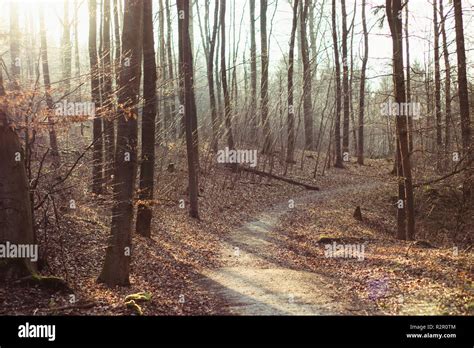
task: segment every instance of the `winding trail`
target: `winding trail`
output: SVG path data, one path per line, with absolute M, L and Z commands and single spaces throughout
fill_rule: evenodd
M 335 292 L 335 284 L 329 278 L 321 274 L 288 268 L 271 259 L 262 256 L 275 241 L 272 235 L 282 215 L 290 211 L 287 202 L 275 206 L 259 215 L 255 219 L 232 231 L 228 237 L 221 254 L 225 266 L 214 270 L 206 270 L 203 274 L 202 285 L 221 299 L 226 305 L 221 314 L 246 315 L 340 315 L 363 314 L 356 302 L 341 298 Z M 347 186 L 322 192 L 309 192 L 295 199 L 295 205 L 300 206 L 320 200 L 330 199 L 332 194 L 373 187 L 377 183 L 373 183 Z

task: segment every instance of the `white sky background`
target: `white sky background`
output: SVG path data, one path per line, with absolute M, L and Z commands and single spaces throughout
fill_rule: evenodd
M 20 5 L 20 27 L 24 28 L 27 16 L 33 16 L 36 30 L 38 31 L 38 6 L 44 6 L 49 50 L 59 49 L 62 32 L 60 21 L 63 15 L 64 0 L 0 0 L 0 18 L 3 23 L 0 27 L 2 32 L 8 34 L 9 10 L 9 1 L 17 1 Z M 384 14 L 383 10 L 376 15 L 373 14 L 373 7 L 385 4 L 385 0 L 367 0 L 366 14 L 370 31 L 369 44 L 368 78 L 390 73 L 391 53 L 391 43 L 387 22 L 381 29 L 375 22 Z M 409 22 L 411 64 L 417 61 L 424 62 L 429 54 L 432 62 L 432 29 L 432 0 L 409 0 L 410 15 Z M 275 69 L 287 53 L 292 17 L 292 9 L 289 0 L 270 0 L 267 15 L 268 33 L 272 33 L 270 45 L 270 70 Z M 230 15 L 235 10 L 235 19 L 238 27 L 243 14 L 240 43 L 237 64 L 241 63 L 244 48 L 249 59 L 249 0 L 227 1 L 227 9 L 226 28 L 231 24 Z M 331 29 L 331 0 L 316 0 L 315 26 L 318 22 L 321 3 L 325 4 L 325 12 L 320 32 L 326 31 L 325 40 L 321 41 L 321 32 L 318 39 L 319 47 L 327 45 L 331 64 L 333 59 Z M 473 18 L 474 0 L 462 0 L 464 9 L 464 23 L 466 46 L 468 60 L 471 65 L 474 57 L 473 47 L 474 35 Z M 79 6 L 79 41 L 82 48 L 82 64 L 88 64 L 87 47 L 89 18 L 88 13 L 88 0 L 77 0 Z M 360 63 L 358 56 L 363 43 L 361 35 L 361 0 L 346 0 L 348 27 L 352 18 L 354 1 L 357 1 L 357 11 L 355 19 L 354 61 Z M 450 47 L 452 65 L 456 64 L 454 36 L 454 22 L 452 6 L 445 0 L 444 12 L 450 11 L 446 27 L 449 41 L 454 40 Z M 195 49 L 202 55 L 201 38 L 198 25 L 196 8 L 194 11 L 194 35 Z M 259 27 L 260 0 L 256 0 L 257 52 L 260 46 Z M 175 0 L 170 0 L 174 31 L 176 40 L 177 26 Z M 75 0 L 70 0 L 70 19 L 73 19 Z M 214 0 L 211 0 L 210 18 L 212 26 Z M 321 54 L 321 65 L 326 65 L 327 61 L 326 54 Z M 196 72 L 198 74 L 205 73 L 205 67 L 201 66 Z M 228 47 L 232 44 L 232 35 L 227 35 Z M 154 12 L 158 12 L 158 2 L 154 0 Z M 204 20 L 204 9 L 201 7 L 201 20 Z M 468 73 L 472 79 L 472 69 L 468 65 Z M 340 1 L 337 0 L 338 14 L 340 14 Z M 159 25 L 155 22 L 155 33 Z M 203 0 L 197 1 L 202 7 Z M 277 4 L 275 16 L 271 21 Z M 9 41 L 0 43 L 4 46 Z M 235 36 L 239 35 L 237 27 Z M 339 15 L 339 31 L 341 26 Z M 269 28 L 273 23 L 273 29 Z

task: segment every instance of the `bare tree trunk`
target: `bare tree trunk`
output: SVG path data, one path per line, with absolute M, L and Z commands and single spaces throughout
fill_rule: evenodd
M 46 34 L 44 22 L 44 17 L 43 8 L 44 7 L 40 6 L 40 25 L 41 47 L 41 57 L 42 63 L 43 77 L 45 92 L 45 97 L 47 106 L 49 110 L 54 110 L 54 105 L 53 100 L 51 94 L 51 84 L 50 79 L 47 46 Z M 52 116 L 49 116 L 48 119 L 49 133 L 49 137 L 53 167 L 58 168 L 61 162 L 60 157 L 58 144 L 57 137 L 54 125 L 54 120 Z M 19 85 L 15 83 L 15 85 Z
M 169 79 L 168 92 L 170 95 L 169 106 L 169 110 L 171 114 L 176 114 L 175 93 L 176 93 L 174 79 L 173 57 L 172 46 L 172 38 L 171 34 L 172 30 L 171 25 L 171 18 L 169 0 L 166 0 L 165 2 L 167 21 L 167 47 L 168 69 L 168 75 Z M 174 117 L 171 121 L 172 123 L 170 127 L 169 131 L 172 135 L 173 140 L 176 136 L 176 121 Z
M 179 35 L 180 67 L 183 90 L 183 96 L 185 116 L 187 152 L 188 162 L 188 170 L 189 184 L 188 188 L 190 197 L 190 216 L 199 219 L 198 206 L 198 185 L 197 162 L 194 144 L 193 129 L 193 118 L 197 118 L 194 93 L 193 74 L 193 61 L 189 29 L 190 16 L 189 15 L 189 5 L 187 0 L 177 0 L 177 5 L 179 24 Z
M 257 70 L 256 49 L 255 26 L 255 0 L 250 0 L 250 60 L 251 72 L 250 70 L 251 87 L 250 110 L 251 110 L 250 127 L 250 139 L 252 139 L 252 142 L 257 142 L 257 112 L 255 112 L 257 109 Z
M 215 71 L 216 86 L 218 117 L 218 121 L 219 137 L 221 136 L 222 130 L 222 126 L 223 122 L 222 119 L 223 115 L 222 100 L 222 96 L 221 79 L 219 74 L 220 58 L 219 47 L 220 49 L 220 35 L 218 35 L 217 38 L 216 46 L 215 63 L 214 61 Z
M 298 15 L 298 0 L 294 0 L 293 7 L 293 16 L 291 33 L 290 40 L 289 50 L 288 69 L 288 119 L 287 123 L 288 127 L 288 135 L 287 154 L 286 159 L 287 163 L 293 164 L 296 163 L 294 159 L 295 137 L 295 125 L 294 127 L 295 119 L 295 109 L 293 103 L 293 93 L 294 95 L 293 86 L 294 60 L 294 55 L 295 37 L 297 25 Z
M 209 88 L 210 103 L 211 111 L 212 132 L 212 136 L 211 147 L 215 153 L 218 149 L 218 135 L 219 131 L 218 114 L 217 109 L 215 92 L 214 85 L 214 55 L 216 47 L 216 42 L 219 25 L 219 2 L 220 1 L 216 0 L 214 6 L 214 19 L 212 33 L 209 39 L 209 50 L 207 62 L 207 76 Z M 208 3 L 206 2 L 207 10 L 208 12 Z M 206 35 L 209 35 L 208 31 Z
M 396 117 L 396 123 L 398 136 L 397 147 L 399 148 L 400 158 L 399 163 L 401 163 L 403 171 L 403 176 L 399 176 L 399 180 L 405 182 L 405 192 L 404 197 L 400 197 L 399 191 L 399 204 L 405 209 L 406 217 L 406 239 L 411 240 L 415 240 L 415 228 L 414 205 L 413 191 L 410 159 L 408 147 L 407 125 L 407 121 L 406 117 Z M 401 0 L 386 0 L 386 9 L 387 17 L 390 27 L 392 39 L 393 51 L 393 79 L 395 90 L 395 98 L 397 105 L 403 105 L 406 101 L 403 61 L 403 54 L 402 21 L 399 15 L 402 9 L 401 4 Z
M 303 66 L 303 104 L 305 136 L 305 149 L 310 150 L 314 150 L 313 135 L 313 126 L 312 103 L 312 99 L 311 95 L 312 89 L 312 77 L 309 56 L 308 44 L 306 36 L 306 22 L 308 14 L 309 0 L 305 0 L 300 11 L 301 16 L 300 21 L 301 51 Z
M 196 168 L 197 179 L 199 183 L 199 173 L 200 169 L 199 158 L 199 152 L 198 145 L 199 147 L 198 132 L 198 128 L 197 115 L 195 111 L 193 118 L 192 116 L 191 120 L 192 128 L 194 157 L 197 169 Z M 193 12 L 194 0 L 188 0 L 189 4 L 189 29 L 190 51 L 190 56 L 193 57 L 194 53 L 194 28 L 193 19 L 194 17 Z M 194 87 L 194 66 L 192 66 L 191 73 L 191 78 L 193 82 Z M 194 101 L 194 109 L 196 110 L 196 106 Z M 194 95 L 194 89 L 193 92 Z
M 114 109 L 113 96 L 112 90 L 111 45 L 110 41 L 111 37 L 110 29 L 111 25 L 111 17 L 110 0 L 104 0 L 103 23 L 103 52 L 102 56 L 103 68 L 103 83 L 102 96 L 103 118 L 104 134 L 105 156 L 106 161 L 104 171 L 105 185 L 112 182 L 114 156 L 115 150 L 115 133 L 113 109 Z
M 144 104 L 142 114 L 142 144 L 140 172 L 140 181 L 138 198 L 140 202 L 137 209 L 136 232 L 146 237 L 151 237 L 152 204 L 154 187 L 155 145 L 155 122 L 157 110 L 156 82 L 157 78 L 155 53 L 153 33 L 153 10 L 151 1 L 145 1 L 143 7 L 143 75 L 144 73 L 143 86 Z
M 234 143 L 231 120 L 232 116 L 230 96 L 228 89 L 227 80 L 226 57 L 225 44 L 226 46 L 225 33 L 225 23 L 226 1 L 220 1 L 220 21 L 221 43 L 221 75 L 222 87 L 224 98 L 225 120 L 227 144 L 230 149 L 234 149 Z
M 347 40 L 348 36 L 347 23 L 347 16 L 346 9 L 345 0 L 341 0 L 342 22 L 342 51 L 343 73 L 343 79 L 342 83 L 343 93 L 343 128 L 342 153 L 349 153 L 349 92 L 348 61 Z
M 92 101 L 95 105 L 96 109 L 101 106 L 100 91 L 99 66 L 98 65 L 97 46 L 96 42 L 97 36 L 96 22 L 97 18 L 96 0 L 89 0 L 89 53 L 91 77 L 91 93 Z M 102 125 L 100 114 L 96 112 L 93 122 L 93 155 L 92 192 L 96 194 L 101 194 L 103 191 L 103 148 Z
M 395 168 L 395 172 L 398 178 L 398 201 L 396 205 L 397 209 L 397 239 L 404 240 L 408 239 L 406 233 L 407 229 L 406 210 L 406 190 L 405 183 L 403 179 L 403 169 L 401 153 L 399 143 L 400 145 L 400 138 L 398 132 L 396 132 L 396 149 Z
M 449 52 L 447 46 L 447 39 L 445 26 L 446 18 L 444 14 L 443 7 L 443 0 L 439 0 L 439 6 L 441 25 L 441 31 L 443 43 L 443 53 L 445 68 L 445 127 L 445 152 L 447 156 L 450 148 L 450 135 L 452 115 L 451 100 L 451 69 L 449 59 Z
M 78 24 L 79 20 L 78 17 L 79 7 L 78 0 L 75 0 L 74 5 L 75 10 L 74 13 L 74 44 L 75 70 L 75 74 L 76 78 L 80 78 L 81 73 L 80 60 L 79 46 L 78 31 Z M 77 101 L 80 101 L 82 98 L 81 88 L 80 84 L 77 88 Z M 81 124 L 81 135 L 83 135 L 83 127 Z
M 161 132 L 157 134 L 158 139 L 158 143 L 167 142 L 169 137 L 170 124 L 172 120 L 172 112 L 170 103 L 170 99 L 172 96 L 172 92 L 168 86 L 170 82 L 168 76 L 168 66 L 166 54 L 166 49 L 165 32 L 164 28 L 165 22 L 163 0 L 159 0 L 159 57 L 159 66 L 160 74 L 159 78 L 160 84 L 160 91 L 162 102 L 163 117 L 159 117 L 159 129 Z M 160 110 L 159 104 L 157 107 Z
M 406 54 L 406 59 L 407 81 L 407 102 L 411 104 L 411 75 L 410 68 L 411 70 L 410 62 L 409 35 L 408 28 L 409 10 L 408 1 L 405 4 L 405 32 Z M 409 150 L 411 154 L 413 150 L 413 139 L 414 135 L 413 122 L 413 117 L 408 116 L 408 128 Z
M 271 150 L 271 138 L 270 127 L 268 117 L 268 76 L 269 60 L 267 34 L 267 0 L 260 0 L 260 21 L 261 43 L 261 69 L 262 73 L 261 82 L 261 122 L 263 129 L 264 143 L 262 152 L 265 154 L 269 154 Z
M 111 234 L 107 249 L 103 268 L 98 280 L 110 286 L 121 285 L 129 285 L 130 259 L 132 248 L 131 234 L 133 217 L 133 203 L 137 163 L 137 120 L 138 112 L 137 108 L 140 86 L 141 64 L 141 43 L 143 4 L 142 0 L 125 0 L 125 7 L 122 39 L 123 49 L 123 58 L 120 76 L 118 121 L 117 144 L 115 156 L 115 166 L 113 188 L 113 201 Z
M 334 129 L 335 133 L 335 150 L 336 154 L 335 167 L 339 168 L 343 167 L 342 159 L 341 144 L 340 123 L 341 109 L 341 86 L 340 73 L 341 75 L 340 66 L 339 55 L 337 33 L 336 8 L 336 0 L 332 0 L 332 33 L 334 50 L 335 62 L 336 88 L 336 106 L 335 125 Z
M 69 6 L 69 0 L 65 0 L 64 3 L 63 33 L 62 43 L 63 65 L 63 72 L 62 76 L 64 89 L 63 93 L 66 95 L 69 94 L 71 85 L 72 61 L 72 48 L 70 34 Z
M 364 52 L 362 60 L 361 76 L 359 94 L 359 117 L 358 122 L 358 144 L 357 148 L 358 152 L 358 163 L 363 166 L 364 162 L 364 122 L 365 100 L 365 90 L 366 70 L 368 58 L 368 36 L 366 18 L 366 0 L 362 0 L 362 21 L 364 41 Z
M 119 70 L 121 59 L 121 47 L 120 32 L 119 11 L 117 1 L 119 0 L 113 0 L 114 23 L 114 37 L 115 55 L 114 60 L 115 70 L 116 86 L 119 86 L 119 81 L 118 83 L 120 73 Z
M 314 0 L 309 0 L 309 10 L 308 14 L 309 18 L 308 17 L 309 33 L 310 44 L 309 51 L 311 52 L 311 56 L 310 60 L 312 67 L 311 72 L 312 70 L 312 79 L 316 78 L 315 77 L 315 73 L 317 64 L 317 54 L 316 39 L 317 33 L 315 29 L 314 16 L 314 9 L 317 2 Z M 325 6 L 324 2 L 323 0 L 321 6 Z M 319 29 L 319 23 L 318 24 L 318 31 Z M 312 82 L 312 86 L 314 85 Z
M 457 59 L 458 65 L 458 82 L 461 122 L 461 129 L 463 154 L 466 158 L 466 162 L 469 163 L 473 158 L 471 146 L 471 130 L 468 93 L 467 83 L 466 62 L 462 9 L 462 4 L 460 0 L 459 1 L 455 0 L 454 5 L 455 24 L 456 36 Z M 464 198 L 469 198 L 471 195 L 471 180 L 472 170 L 467 170 L 463 188 Z
M 437 2 L 434 0 L 433 3 L 433 14 L 434 36 L 434 60 L 435 70 L 434 74 L 435 82 L 435 111 L 436 133 L 436 142 L 437 164 L 437 169 L 440 170 L 442 149 L 442 136 L 441 103 L 441 93 L 440 70 L 440 65 L 439 61 L 440 57 L 439 52 L 439 36 L 438 15 Z
M 357 0 L 354 0 L 353 14 L 350 27 L 351 38 L 350 43 L 350 67 L 349 90 L 349 94 L 350 116 L 350 120 L 352 123 L 352 142 L 355 156 L 357 156 L 358 152 L 357 145 L 358 147 L 357 131 L 357 127 L 355 121 L 354 110 L 353 95 L 354 65 L 354 57 L 353 53 L 354 41 L 355 21 L 357 5 Z

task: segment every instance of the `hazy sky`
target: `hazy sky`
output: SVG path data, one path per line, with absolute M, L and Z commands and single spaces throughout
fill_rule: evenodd
M 390 73 L 391 40 L 388 36 L 389 30 L 387 23 L 380 29 L 376 21 L 383 16 L 383 10 L 376 15 L 372 12 L 374 7 L 384 4 L 384 0 L 367 0 L 366 14 L 370 31 L 368 77 Z M 432 49 L 432 9 L 431 0 L 410 0 L 409 4 L 410 14 L 409 22 L 410 40 L 410 52 L 412 63 L 416 60 L 422 62 Z M 270 68 L 275 68 L 287 52 L 291 25 L 292 9 L 289 0 L 269 0 L 268 16 L 268 32 L 272 34 L 270 40 Z M 21 27 L 26 21 L 26 16 L 33 16 L 37 27 L 38 9 L 40 5 L 44 6 L 50 49 L 58 48 L 62 31 L 60 21 L 63 15 L 64 0 L 14 0 L 21 4 Z M 248 37 L 249 23 L 248 0 L 228 1 L 226 27 L 231 24 L 231 13 L 235 11 L 235 21 L 239 26 L 242 18 L 242 26 L 240 30 L 240 41 L 238 57 L 238 63 L 241 62 L 245 46 L 247 58 L 249 45 Z M 326 47 L 331 60 L 333 59 L 332 46 L 332 40 L 330 29 L 331 0 L 321 1 L 317 0 L 315 13 L 319 15 L 322 4 L 324 4 L 324 17 L 316 15 L 315 24 L 321 19 L 320 33 L 318 39 L 318 47 L 322 50 Z M 466 44 L 469 62 L 474 61 L 472 52 L 474 33 L 472 10 L 474 5 L 474 0 L 463 0 L 464 10 L 464 21 Z M 88 35 L 88 0 L 76 0 L 79 7 L 79 40 L 86 50 Z M 362 44 L 361 29 L 361 0 L 357 0 L 355 23 L 354 53 L 356 62 Z M 452 7 L 445 0 L 445 12 L 449 10 L 450 14 L 446 24 L 449 41 L 454 38 Z M 195 49 L 202 53 L 199 49 L 201 38 L 199 30 L 196 10 L 194 10 L 194 29 Z M 346 0 L 349 24 L 353 16 L 354 0 Z M 3 20 L 2 31 L 8 28 L 8 17 L 9 11 L 5 9 L 0 16 Z M 8 3 L 12 0 L 0 0 L 1 8 L 8 9 Z M 71 20 L 76 2 L 69 0 Z M 176 17 L 176 9 L 174 5 L 174 0 L 169 0 L 173 7 L 170 12 Z M 260 11 L 259 1 L 256 0 L 256 15 L 258 20 Z M 257 47 L 259 48 L 259 23 L 257 19 Z M 321 54 L 321 62 L 327 61 L 327 54 Z M 455 53 L 455 46 L 454 41 L 450 48 L 450 53 Z M 154 11 L 158 11 L 158 2 L 154 0 Z M 232 35 L 226 40 L 232 45 Z M 456 56 L 452 54 L 451 58 L 454 65 Z M 174 21 L 174 32 L 177 32 L 176 21 Z M 238 40 L 239 28 L 235 32 Z M 202 20 L 205 10 L 201 9 Z M 340 1 L 337 1 L 340 14 Z M 320 40 L 325 31 L 324 40 Z M 211 7 L 211 21 L 213 16 Z M 159 28 L 156 24 L 155 31 Z M 202 0 L 197 2 L 202 4 Z

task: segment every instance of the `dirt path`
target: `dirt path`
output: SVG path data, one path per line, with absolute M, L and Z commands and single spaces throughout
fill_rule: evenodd
M 320 274 L 288 268 L 267 257 L 262 257 L 274 241 L 272 237 L 275 228 L 281 216 L 289 211 L 288 203 L 283 203 L 270 209 L 231 233 L 222 251 L 222 256 L 225 266 L 221 268 L 204 272 L 203 285 L 226 303 L 226 308 L 221 312 L 239 315 L 313 315 L 364 314 L 359 305 L 348 299 L 342 299 L 335 290 L 335 284 L 326 277 Z M 331 194 L 371 187 L 376 183 L 371 183 L 325 191 L 308 193 L 295 200 L 295 204 L 303 206 L 308 203 L 329 198 Z

